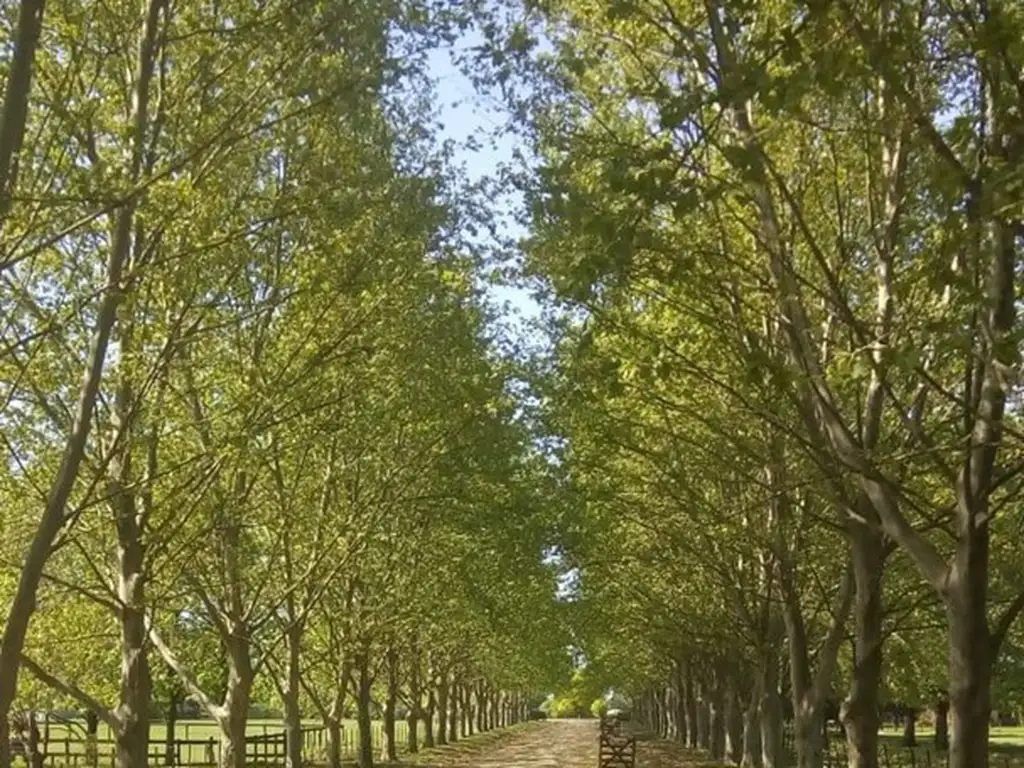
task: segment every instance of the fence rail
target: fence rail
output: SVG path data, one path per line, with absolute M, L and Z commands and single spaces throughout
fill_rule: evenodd
M 879 768 L 949 768 L 949 752 L 937 750 L 933 747 L 921 744 L 914 747 L 901 746 L 883 741 L 878 746 Z M 824 768 L 845 768 L 849 764 L 844 733 L 840 731 L 828 732 L 828 739 L 823 762 Z M 992 768 L 1024 768 L 1024 761 L 1023 757 L 990 752 L 989 763 Z M 795 737 L 791 727 L 787 727 L 784 732 L 784 748 L 791 756 L 795 756 Z
M 117 741 L 112 738 L 86 738 L 67 735 L 55 737 L 41 733 L 35 756 L 27 744 L 19 744 L 14 751 L 25 758 L 30 768 L 102 768 L 116 764 Z M 216 766 L 220 762 L 221 746 L 219 738 L 212 736 L 203 739 L 191 738 L 157 739 L 150 741 L 148 755 L 150 764 L 181 768 Z M 267 731 L 247 734 L 244 746 L 247 766 L 279 766 L 285 763 L 287 748 L 286 731 Z M 326 729 L 319 727 L 302 729 L 302 752 L 304 761 L 319 762 L 326 752 Z M 354 754 L 357 735 L 353 729 L 343 729 L 342 755 Z M 379 749 L 379 733 L 375 733 L 375 747 Z
M 619 721 L 613 717 L 602 716 L 600 721 L 599 740 L 599 768 L 635 768 L 636 742 L 635 737 L 621 731 Z

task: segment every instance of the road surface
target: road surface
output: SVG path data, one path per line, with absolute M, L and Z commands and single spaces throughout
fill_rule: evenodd
M 596 720 L 554 720 L 535 722 L 509 732 L 491 732 L 495 740 L 484 741 L 486 736 L 467 740 L 451 746 L 427 751 L 413 764 L 418 768 L 597 768 L 598 733 Z M 719 765 L 696 752 L 683 749 L 679 745 L 665 741 L 650 741 L 640 740 L 638 744 L 636 768 L 713 768 Z
M 422 763 L 423 767 L 454 768 L 596 768 L 598 739 L 596 720 L 551 720 L 529 724 L 527 728 L 520 729 L 498 742 L 465 754 L 452 753 L 432 756 Z

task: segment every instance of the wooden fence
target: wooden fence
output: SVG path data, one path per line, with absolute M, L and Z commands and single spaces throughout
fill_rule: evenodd
M 116 765 L 116 740 L 109 738 L 90 739 L 77 736 L 64 735 L 56 738 L 41 737 L 38 746 L 39 752 L 35 760 L 29 760 L 24 750 L 18 750 L 34 768 L 103 768 Z M 219 765 L 221 746 L 219 739 L 212 736 L 207 738 L 189 738 L 151 741 L 148 750 L 149 764 L 154 765 L 173 766 L 182 768 Z M 286 762 L 287 739 L 285 730 L 257 734 L 247 734 L 245 742 L 246 766 L 281 766 Z M 322 728 L 307 728 L 302 730 L 304 762 L 322 762 L 326 749 L 326 730 Z M 342 739 L 342 754 L 354 753 L 355 738 Z
M 599 738 L 599 768 L 634 768 L 636 753 L 636 740 L 634 736 L 621 730 L 620 722 L 614 717 L 608 717 L 602 716 L 600 721 Z
M 949 768 L 949 752 L 935 750 L 932 746 L 921 744 L 915 747 L 898 746 L 890 741 L 881 740 L 878 750 L 880 768 Z M 844 734 L 837 729 L 829 732 L 824 758 L 824 768 L 845 768 L 849 764 Z M 1024 768 L 1024 756 L 1015 756 L 990 751 L 989 764 L 991 768 Z M 795 756 L 795 739 L 791 725 L 784 730 L 784 747 L 791 756 Z

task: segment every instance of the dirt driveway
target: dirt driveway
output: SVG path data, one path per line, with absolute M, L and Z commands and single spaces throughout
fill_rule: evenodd
M 415 765 L 433 768 L 595 768 L 597 761 L 597 725 L 595 720 L 553 720 L 533 723 L 503 734 L 495 733 L 496 738 L 485 745 L 472 739 L 462 748 L 437 750 L 422 762 L 417 761 Z
M 593 720 L 551 720 L 531 723 L 508 730 L 490 732 L 453 745 L 424 753 L 411 763 L 418 768 L 597 768 L 597 722 Z M 642 741 L 638 742 L 637 768 L 714 768 L 718 765 L 697 753 L 665 741 Z

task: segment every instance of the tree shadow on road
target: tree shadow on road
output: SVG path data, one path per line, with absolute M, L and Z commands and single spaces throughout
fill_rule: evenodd
M 478 760 L 484 760 L 488 754 L 499 748 L 512 739 L 521 738 L 524 731 L 529 729 L 530 725 L 524 724 L 475 735 L 448 745 L 431 748 L 415 755 L 405 755 L 397 765 L 416 766 L 416 768 L 447 768 L 451 766 L 465 766 Z

